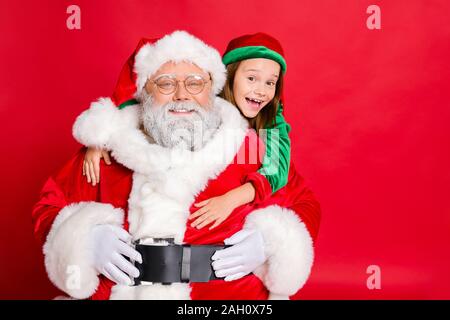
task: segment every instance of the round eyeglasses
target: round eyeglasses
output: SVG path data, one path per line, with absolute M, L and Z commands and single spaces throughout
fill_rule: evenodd
M 173 93 L 177 90 L 179 82 L 183 82 L 185 88 L 189 93 L 194 95 L 198 94 L 202 92 L 205 86 L 211 79 L 206 80 L 202 77 L 198 75 L 191 75 L 185 78 L 185 80 L 177 80 L 172 76 L 163 75 L 150 82 L 154 83 L 158 88 L 159 92 L 165 95 L 168 95 Z

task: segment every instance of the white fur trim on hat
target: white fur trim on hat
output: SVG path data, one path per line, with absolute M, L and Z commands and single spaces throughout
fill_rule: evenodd
M 115 208 L 110 204 L 92 202 L 81 202 L 69 205 L 63 208 L 58 214 L 52 225 L 43 248 L 45 259 L 45 265 L 49 278 L 54 285 L 71 296 L 78 299 L 84 299 L 89 297 L 94 294 L 99 283 L 98 273 L 93 265 L 89 240 L 90 232 L 95 225 L 102 224 L 108 224 L 121 226 L 124 219 L 123 209 Z
M 314 257 L 313 241 L 305 225 L 294 211 L 286 208 L 282 208 L 276 205 L 272 205 L 265 208 L 255 210 L 246 217 L 244 228 L 259 230 L 263 236 L 267 262 L 258 268 L 254 272 L 263 282 L 266 287 L 270 292 L 269 299 L 288 299 L 290 295 L 295 294 L 306 282 L 309 277 Z
M 219 94 L 225 84 L 226 76 L 226 69 L 218 51 L 192 35 L 184 31 L 176 31 L 171 34 L 167 35 L 153 44 L 145 44 L 139 51 L 136 56 L 134 70 L 137 75 L 136 85 L 137 89 L 136 97 L 139 97 L 144 86 L 148 78 L 152 76 L 164 63 L 171 61 L 176 63 L 184 61 L 192 62 L 206 72 L 210 73 L 212 78 L 212 89 L 215 95 Z

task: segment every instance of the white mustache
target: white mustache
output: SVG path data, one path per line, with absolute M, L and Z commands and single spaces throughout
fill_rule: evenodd
M 164 107 L 167 111 L 185 111 L 189 112 L 194 111 L 201 114 L 201 113 L 206 111 L 202 110 L 202 107 L 195 103 L 189 102 L 169 102 L 171 103 L 167 103 Z
M 182 101 L 184 102 L 173 101 L 160 105 L 153 105 L 153 100 L 151 98 L 144 100 L 143 112 L 141 114 L 144 127 L 149 136 L 153 138 L 157 144 L 167 147 L 172 147 L 184 145 L 189 150 L 196 150 L 202 147 L 211 136 L 214 131 L 219 127 L 221 121 L 220 116 L 214 109 L 203 107 L 197 103 L 192 101 Z M 180 113 L 185 112 L 190 112 L 184 118 L 173 114 L 171 111 Z

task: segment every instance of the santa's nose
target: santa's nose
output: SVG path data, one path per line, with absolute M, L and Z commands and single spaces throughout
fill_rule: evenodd
M 174 100 L 177 101 L 182 101 L 191 100 L 191 96 L 187 90 L 186 90 L 182 84 L 181 84 L 179 85 L 178 85 L 174 95 Z

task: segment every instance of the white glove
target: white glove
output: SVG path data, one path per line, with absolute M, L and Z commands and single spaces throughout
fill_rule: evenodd
M 139 276 L 139 270 L 123 257 L 124 255 L 135 261 L 142 263 L 142 258 L 140 254 L 127 243 L 131 240 L 131 235 L 123 229 L 119 227 L 111 225 L 96 225 L 91 232 L 91 242 L 93 253 L 93 258 L 94 266 L 98 272 L 104 275 L 111 280 L 119 284 L 128 285 L 133 284 L 129 276 L 136 278 Z
M 266 257 L 264 249 L 264 241 L 262 235 L 258 230 L 248 229 L 244 229 L 239 231 L 229 238 L 225 239 L 224 242 L 227 245 L 234 245 L 228 248 L 216 251 L 212 258 L 214 261 L 212 264 L 214 270 L 217 277 L 225 277 L 224 281 L 231 281 L 236 280 L 252 272 L 266 261 Z

